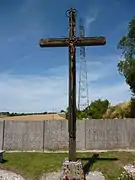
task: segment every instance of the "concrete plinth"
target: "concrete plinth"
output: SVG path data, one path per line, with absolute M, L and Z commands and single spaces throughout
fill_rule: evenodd
M 84 177 L 83 167 L 81 161 L 79 160 L 75 162 L 70 161 L 67 159 L 65 159 L 62 166 L 62 171 L 60 176 L 60 180 L 82 180 L 86 179 Z

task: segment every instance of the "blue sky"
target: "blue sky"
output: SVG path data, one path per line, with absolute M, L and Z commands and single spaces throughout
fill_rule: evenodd
M 0 2 L 0 74 L 0 111 L 21 112 L 31 112 L 54 111 L 58 111 L 67 107 L 68 103 L 68 48 L 39 48 L 39 38 L 58 37 L 68 37 L 68 20 L 64 12 L 71 7 L 78 9 L 77 20 L 77 29 L 79 26 L 79 19 L 83 17 L 86 32 L 86 36 L 105 36 L 107 40 L 107 44 L 105 46 L 93 47 L 86 47 L 86 53 L 89 89 L 89 97 L 90 101 L 100 98 L 103 99 L 107 98 L 113 105 L 129 99 L 130 95 L 129 87 L 126 84 L 123 77 L 119 75 L 117 68 L 117 63 L 121 58 L 120 53 L 117 49 L 117 45 L 122 36 L 127 33 L 129 22 L 135 14 L 134 12 L 135 2 L 134 0 L 63 0 L 5 0 Z M 77 48 L 77 66 L 78 68 L 79 56 L 79 48 Z M 77 67 L 77 84 L 79 70 Z

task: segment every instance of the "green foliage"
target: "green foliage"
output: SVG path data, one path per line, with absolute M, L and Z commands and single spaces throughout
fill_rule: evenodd
M 81 111 L 77 109 L 76 110 L 76 115 L 77 119 L 82 120 L 80 119 L 87 118 L 87 114 L 83 111 Z M 68 119 L 69 111 L 68 113 L 69 109 L 68 107 L 66 110 L 66 119 Z
M 128 173 L 125 171 L 121 172 L 123 173 L 118 177 L 118 180 L 134 180 L 135 178 L 135 177 L 132 176 L 132 173 Z
M 93 119 L 101 119 L 102 118 L 104 114 L 107 110 L 110 104 L 108 100 L 103 100 L 99 99 L 95 101 L 94 101 L 90 104 L 89 108 L 86 109 L 86 113 L 87 112 L 89 117 L 91 117 Z
M 122 74 L 125 78 L 126 82 L 130 87 L 131 92 L 135 95 L 135 17 L 134 17 L 129 24 L 128 30 L 128 34 L 125 36 L 119 41 L 118 48 L 119 49 L 122 51 L 123 59 L 118 64 L 118 69 L 121 75 Z
M 13 113 L 5 112 L 0 112 L 0 115 L 9 116 L 22 116 L 33 115 L 37 115 L 50 114 L 54 114 L 57 112 L 53 112 L 47 113 L 48 112 L 38 113 L 19 113 L 11 112 Z
M 76 113 L 77 119 L 81 120 L 81 119 L 85 118 L 86 119 L 88 117 L 86 112 L 84 111 L 77 110 Z
M 0 112 L 0 115 L 7 116 L 9 116 L 10 113 L 8 112 Z
M 131 100 L 131 105 L 130 116 L 131 118 L 135 118 L 135 97 L 132 97 Z
M 133 96 L 131 99 L 131 108 L 130 117 L 135 117 L 135 111 L 134 113 L 135 105 L 135 72 L 135 17 L 134 17 L 129 24 L 128 31 L 127 35 L 123 37 L 122 38 L 119 42 L 118 47 L 122 52 L 124 59 L 119 62 L 118 65 L 118 69 L 121 75 L 122 74 L 125 78 L 126 82 L 129 86 Z
M 91 102 L 90 106 L 85 109 L 81 111 L 77 109 L 76 111 L 76 115 L 77 119 L 82 120 L 80 119 L 86 118 L 84 119 L 88 118 L 95 119 L 100 119 L 104 116 L 103 115 L 107 110 L 110 104 L 108 100 L 104 100 L 98 99 L 98 100 Z M 70 108 L 67 108 L 66 113 L 66 119 L 68 119 L 68 109 Z
M 61 113 L 64 113 L 65 111 L 63 109 L 59 112 Z
M 69 112 L 67 111 L 69 111 L 69 107 L 67 107 L 65 115 L 66 119 L 68 119 Z

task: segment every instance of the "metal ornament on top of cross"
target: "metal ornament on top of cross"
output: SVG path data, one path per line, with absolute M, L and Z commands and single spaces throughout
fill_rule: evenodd
M 69 49 L 69 113 L 68 122 L 69 142 L 69 160 L 65 160 L 63 163 L 62 178 L 62 180 L 80 180 L 84 179 L 83 170 L 82 166 L 81 161 L 76 161 L 76 47 L 79 46 L 92 46 L 105 45 L 106 41 L 105 37 L 77 37 L 75 36 L 76 22 L 76 10 L 72 8 L 67 11 L 67 13 L 69 20 L 69 37 L 67 38 L 57 38 L 41 39 L 40 42 L 40 47 L 68 47 Z M 68 176 L 66 174 L 67 172 Z

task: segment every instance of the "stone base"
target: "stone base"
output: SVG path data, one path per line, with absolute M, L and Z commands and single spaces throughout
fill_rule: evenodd
M 63 162 L 61 175 L 60 176 L 60 180 L 83 180 L 85 179 L 84 175 L 83 168 L 81 161 L 79 160 L 75 162 L 70 161 L 67 159 L 66 158 L 64 162 Z

